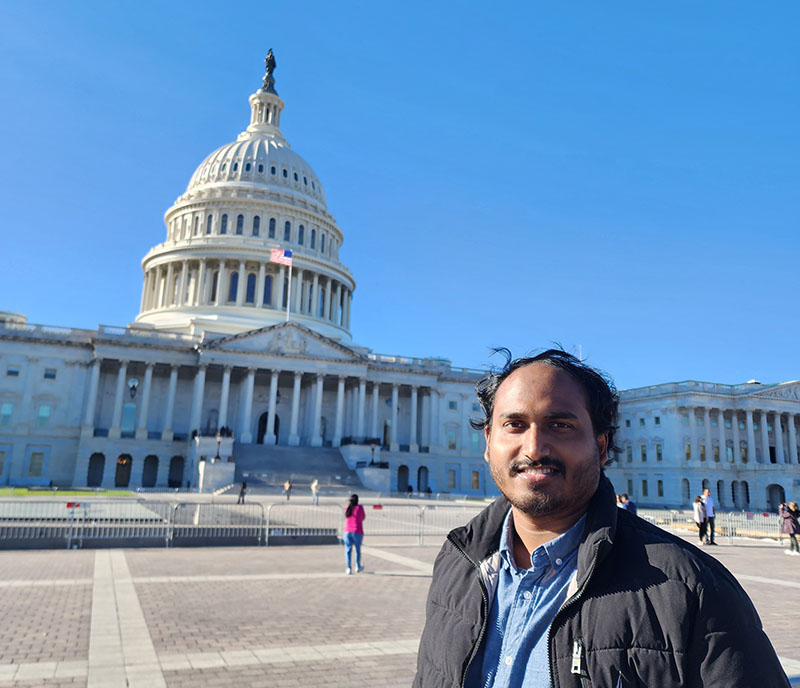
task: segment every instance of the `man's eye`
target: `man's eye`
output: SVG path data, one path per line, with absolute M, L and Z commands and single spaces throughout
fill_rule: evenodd
M 507 421 L 504 425 L 504 427 L 512 429 L 518 429 L 523 427 L 523 423 L 520 421 Z
M 572 425 L 568 423 L 564 422 L 555 422 L 551 425 L 555 428 L 560 429 L 571 429 Z

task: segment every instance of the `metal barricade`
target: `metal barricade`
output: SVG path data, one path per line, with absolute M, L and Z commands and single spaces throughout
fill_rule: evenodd
M 68 544 L 75 541 L 82 545 L 85 540 L 136 540 L 143 541 L 162 540 L 168 545 L 171 531 L 171 504 L 164 502 L 132 501 L 85 501 L 76 506 L 74 525 Z
M 427 505 L 423 507 L 420 534 L 420 544 L 424 544 L 424 536 L 445 536 L 453 529 L 464 525 L 481 512 L 484 506 L 431 505 Z
M 75 515 L 76 504 L 59 501 L 44 501 L 26 499 L 22 500 L 0 500 L 0 540 L 7 541 L 38 540 L 43 542 L 63 539 L 67 544 Z
M 367 503 L 363 505 L 366 511 L 365 530 L 369 536 L 398 536 L 413 537 L 420 541 L 422 536 L 423 508 L 417 505 L 391 504 L 387 505 Z
M 342 530 L 343 514 L 343 507 L 331 505 L 304 505 L 287 503 L 275 503 L 268 506 L 266 513 L 265 544 L 269 546 L 271 538 L 273 543 L 291 538 L 320 538 L 339 539 Z
M 261 544 L 263 540 L 265 517 L 264 507 L 259 503 L 254 503 L 239 505 L 235 504 L 181 503 L 173 504 L 171 544 L 202 544 L 210 540 L 228 539 L 234 541 L 251 541 L 255 544 Z

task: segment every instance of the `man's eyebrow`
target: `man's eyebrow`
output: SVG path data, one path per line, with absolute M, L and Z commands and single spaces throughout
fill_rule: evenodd
M 545 414 L 545 418 L 549 420 L 560 419 L 568 419 L 577 420 L 578 416 L 574 413 L 570 411 L 554 411 Z M 529 415 L 522 411 L 509 411 L 498 414 L 500 418 L 511 419 L 525 418 Z

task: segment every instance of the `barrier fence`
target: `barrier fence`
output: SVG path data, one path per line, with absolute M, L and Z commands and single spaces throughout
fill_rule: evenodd
M 241 505 L 227 504 L 120 500 L 70 502 L 26 499 L 22 500 L 0 500 L 0 546 L 57 546 L 76 547 L 108 544 L 182 546 L 217 544 L 242 544 L 265 545 L 284 543 L 329 542 L 342 538 L 344 520 L 344 506 L 276 503 L 265 506 L 257 502 Z M 454 528 L 465 524 L 482 510 L 482 505 L 402 504 L 366 504 L 365 530 L 370 537 L 408 537 L 423 545 L 426 537 L 441 538 Z M 715 529 L 718 538 L 728 538 L 730 542 L 739 537 L 781 539 L 778 515 L 753 512 L 727 512 L 716 514 Z M 639 509 L 639 516 L 665 530 L 679 535 L 697 536 L 692 511 Z

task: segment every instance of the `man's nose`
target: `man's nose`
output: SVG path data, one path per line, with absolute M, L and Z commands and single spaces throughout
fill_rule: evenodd
M 523 453 L 530 459 L 534 460 L 550 454 L 550 448 L 548 439 L 540 426 L 536 424 L 531 424 L 528 428 L 525 433 L 523 444 Z

